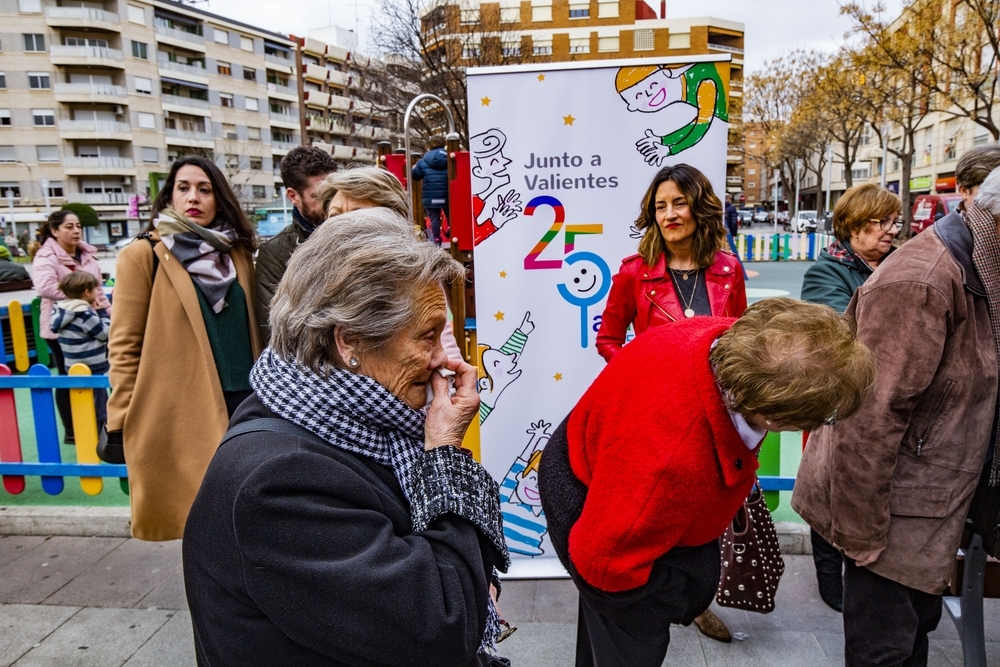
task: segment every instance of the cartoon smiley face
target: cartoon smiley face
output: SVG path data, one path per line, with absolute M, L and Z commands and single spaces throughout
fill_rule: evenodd
M 563 285 L 567 295 L 574 301 L 594 303 L 602 298 L 608 287 L 607 282 L 608 278 L 604 260 L 597 256 L 590 253 L 577 253 L 567 258 L 565 271 L 566 279 Z
M 526 474 L 522 472 L 516 476 L 517 484 L 515 492 L 518 499 L 523 503 L 530 506 L 541 506 L 540 494 L 538 488 L 538 475 L 536 471 L 532 470 Z
M 622 91 L 621 96 L 628 106 L 628 110 L 634 112 L 650 113 L 658 111 L 666 105 L 681 99 L 681 84 L 680 79 L 670 76 L 667 69 L 658 69 L 657 71 L 643 79 L 638 83 Z

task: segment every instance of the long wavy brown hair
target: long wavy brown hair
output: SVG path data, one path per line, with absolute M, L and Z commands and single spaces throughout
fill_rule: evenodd
M 715 194 L 710 182 L 704 174 L 694 167 L 684 163 L 660 168 L 643 197 L 640 215 L 635 223 L 638 230 L 645 230 L 638 249 L 648 267 L 653 267 L 663 253 L 670 262 L 670 254 L 655 218 L 656 192 L 662 182 L 673 181 L 684 196 L 690 209 L 696 225 L 693 243 L 693 258 L 698 267 L 706 268 L 714 262 L 716 254 L 726 244 L 726 233 L 723 221 L 723 204 Z

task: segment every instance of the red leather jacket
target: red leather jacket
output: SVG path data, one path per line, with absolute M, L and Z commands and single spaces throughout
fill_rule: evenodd
M 632 323 L 636 336 L 650 328 L 671 322 L 684 320 L 683 310 L 667 271 L 665 255 L 661 254 L 655 266 L 651 270 L 639 254 L 624 259 L 620 271 L 614 277 L 596 340 L 597 350 L 607 362 L 625 345 L 627 328 Z M 706 272 L 706 282 L 712 317 L 741 317 L 747 305 L 745 284 L 738 259 L 728 251 L 720 250 Z

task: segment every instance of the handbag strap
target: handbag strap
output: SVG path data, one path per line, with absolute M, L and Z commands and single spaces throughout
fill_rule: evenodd
M 276 432 L 299 437 L 316 442 L 328 443 L 317 435 L 302 427 L 283 419 L 262 417 L 239 423 L 229 429 L 221 442 L 220 447 L 237 436 L 257 432 Z

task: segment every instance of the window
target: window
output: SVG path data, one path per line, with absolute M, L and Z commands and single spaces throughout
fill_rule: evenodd
M 224 138 L 228 139 L 233 140 L 237 139 L 237 135 L 236 126 L 233 124 L 222 124 L 222 130 Z
M 474 8 L 470 9 L 461 9 L 461 24 L 477 24 L 480 20 L 480 12 L 478 8 Z
M 655 48 L 654 33 L 653 29 L 638 29 L 633 32 L 634 43 L 633 50 L 638 51 L 652 50 Z
M 257 82 L 257 78 L 256 69 L 244 66 L 243 69 L 243 76 L 244 80 L 253 82 Z
M 18 11 L 22 13 L 41 13 L 42 9 L 41 4 L 41 0 L 18 0 Z
M 48 196 L 54 198 L 60 198 L 64 197 L 64 191 L 62 182 L 50 182 L 48 189 Z
M 226 45 L 230 44 L 229 43 L 229 31 L 223 30 L 216 28 L 214 31 L 214 38 L 215 42 Z
M 219 75 L 228 76 L 232 76 L 231 65 L 229 62 L 217 61 L 217 71 Z
M 261 132 L 259 127 L 247 127 L 248 136 L 248 140 L 255 141 L 261 141 Z
M 533 42 L 533 55 L 552 55 L 552 43 L 551 39 L 547 40 L 534 39 Z
M 520 56 L 520 42 L 503 42 L 502 52 L 504 56 Z
M 127 9 L 128 13 L 127 15 L 129 22 L 145 25 L 146 23 L 145 11 L 142 7 L 129 4 Z
M 263 167 L 263 158 L 259 157 L 250 157 L 249 162 L 250 169 L 255 170 L 261 170 Z
M 5 72 L 0 72 L 0 89 L 6 89 L 6 77 Z
M 616 1 L 611 1 L 599 0 L 598 5 L 598 18 L 617 18 L 619 15 L 619 3 Z
M 245 101 L 246 110 L 248 111 L 259 112 L 259 101 L 257 98 L 253 98 L 247 97 Z
M 65 37 L 64 44 L 68 46 L 78 46 L 102 48 L 108 48 L 109 45 L 107 40 L 94 38 L 70 37 Z
M 0 109 L 0 127 L 8 127 L 12 125 L 11 112 L 7 109 Z
M 691 49 L 691 37 L 690 32 L 686 33 L 670 33 L 668 37 L 668 48 L 673 49 Z
M 463 47 L 463 51 L 462 55 L 463 59 L 473 59 L 479 57 L 480 51 L 478 46 L 467 46 Z
M 571 38 L 569 48 L 570 53 L 589 53 L 590 49 L 590 40 L 588 36 L 584 38 Z
M 261 185 L 253 185 L 252 190 L 253 198 L 258 200 L 266 198 L 266 190 L 265 186 Z
M 620 40 L 619 36 L 611 36 L 607 37 L 598 37 L 598 50 L 601 52 L 616 52 L 620 50 Z
M 22 34 L 24 47 L 24 51 L 37 52 L 45 51 L 45 40 L 43 34 Z
M 16 162 L 16 158 L 14 148 L 14 146 L 0 146 L 0 162 Z M 0 194 L 2 194 L 1 190 Z
M 9 196 L 18 199 L 21 197 L 20 187 L 18 183 L 14 182 L 4 182 L 0 184 L 0 196 L 5 198 Z
M 54 145 L 38 145 L 36 148 L 38 162 L 59 162 L 59 154 L 58 147 Z
M 148 59 L 147 50 L 147 44 L 145 43 L 132 40 L 132 53 L 133 57 L 146 60 Z
M 532 22 L 543 22 L 552 21 L 552 9 L 551 4 L 547 6 L 532 6 Z
M 976 146 L 988 144 L 991 136 L 988 130 L 984 127 L 977 124 L 975 128 L 976 133 L 973 139 L 973 145 Z
M 53 110 L 45 109 L 33 109 L 32 112 L 35 126 L 55 126 L 54 112 Z
M 584 3 L 572 2 L 569 6 L 569 19 L 589 18 L 590 14 L 589 3 Z
M 154 164 L 159 162 L 158 148 L 154 147 L 142 147 L 141 150 L 142 162 L 147 163 Z
M 154 114 L 142 112 L 137 113 L 139 127 L 143 129 L 156 129 L 156 118 Z
M 756 183 L 754 182 L 748 182 L 747 185 L 747 187 L 752 189 L 752 188 L 756 187 Z
M 225 107 L 232 108 L 234 105 L 234 98 L 232 94 L 224 93 L 220 93 L 220 106 Z
M 234 169 L 239 168 L 239 156 L 235 154 L 225 154 L 225 165 L 227 168 Z
M 520 7 L 500 7 L 500 21 L 504 23 L 516 23 L 520 21 Z
M 240 35 L 240 46 L 241 50 L 250 52 L 254 52 L 254 41 L 252 38 Z
M 747 174 L 750 175 L 755 175 L 756 173 L 756 169 L 754 168 L 751 168 L 747 169 Z
M 947 161 L 956 159 L 957 155 L 956 138 L 952 137 L 947 139 L 945 149 L 945 160 Z
M 134 79 L 136 92 L 143 94 L 150 95 L 152 94 L 152 80 L 148 78 L 137 77 Z
M 48 73 L 37 73 L 28 72 L 29 89 L 51 89 L 50 76 Z

